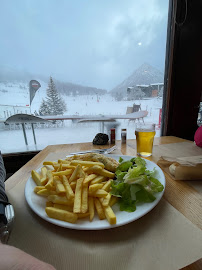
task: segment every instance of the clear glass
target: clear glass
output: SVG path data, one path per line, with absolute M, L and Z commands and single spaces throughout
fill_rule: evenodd
M 144 157 L 148 157 L 152 155 L 153 145 L 154 137 L 156 133 L 155 130 L 155 124 L 149 124 L 140 123 L 136 124 L 135 130 L 137 149 L 137 155 Z
M 110 128 L 116 128 L 116 140 L 121 140 L 121 129 L 127 127 L 127 139 L 135 139 L 134 128 L 135 123 L 144 119 L 145 123 L 156 123 L 156 136 L 160 136 L 161 128 L 161 113 L 164 84 L 164 75 L 167 29 L 169 0 L 159 1 L 138 0 L 120 1 L 91 1 L 57 1 L 53 0 L 47 1 L 36 0 L 22 1 L 2 1 L 0 12 L 0 35 L 1 39 L 0 60 L 0 149 L 3 154 L 10 153 L 40 150 L 49 145 L 92 142 L 97 133 L 103 132 L 109 135 Z M 22 125 L 18 123 L 5 123 L 8 118 L 17 114 L 31 114 L 40 117 L 48 117 L 49 122 L 34 124 L 36 143 L 33 137 L 32 125 L 26 122 L 24 127 L 28 144 L 25 143 Z M 31 102 L 29 84 L 32 79 L 39 82 L 41 86 L 35 93 Z M 104 116 L 106 118 L 106 122 L 99 119 Z

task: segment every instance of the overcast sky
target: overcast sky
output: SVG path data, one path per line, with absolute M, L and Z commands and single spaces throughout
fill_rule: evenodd
M 0 64 L 4 66 L 27 71 L 36 74 L 40 74 L 48 76 L 52 75 L 56 79 L 110 90 L 120 83 L 145 61 L 164 72 L 165 52 L 167 30 L 168 0 L 86 0 L 0 0 Z

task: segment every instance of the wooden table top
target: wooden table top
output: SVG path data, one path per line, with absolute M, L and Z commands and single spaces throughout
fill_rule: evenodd
M 93 149 L 98 149 L 107 148 L 106 144 L 102 146 L 94 145 L 90 142 L 85 142 L 87 143 L 64 144 L 56 145 L 50 145 L 45 148 L 41 151 L 33 158 L 28 162 L 6 181 L 6 189 L 8 190 L 13 187 L 17 184 L 25 179 L 29 179 L 28 178 L 30 175 L 31 170 L 36 169 L 38 168 L 40 163 L 44 160 L 45 160 L 46 156 L 51 153 L 61 153 L 61 157 L 64 156 L 68 155 L 68 153 Z M 135 140 L 127 140 L 127 144 L 121 144 L 121 142 L 120 141 L 116 141 L 116 145 L 121 151 L 123 155 L 136 155 L 136 144 Z M 154 145 L 170 144 L 173 143 L 183 142 L 188 141 L 180 138 L 169 136 L 164 136 L 166 137 L 161 137 L 155 138 Z M 157 162 L 157 157 L 153 155 L 153 156 L 148 159 L 155 162 Z M 111 147 L 111 145 L 108 146 Z
M 201 209 L 202 203 L 202 197 L 200 193 L 192 186 L 188 182 L 184 181 L 173 181 L 168 174 L 165 173 L 166 181 L 166 187 L 164 195 L 164 199 L 187 218 L 190 221 L 199 228 L 202 229 L 202 213 Z M 29 178 L 31 170 L 39 168 L 40 163 L 44 161 L 47 155 L 51 153 L 61 153 L 61 158 L 67 155 L 72 152 L 82 151 L 91 149 L 106 148 L 106 145 L 102 146 L 93 145 L 89 143 L 68 144 L 58 145 L 51 145 L 45 148 L 6 181 L 6 190 L 9 190 L 22 181 Z M 185 140 L 180 138 L 169 136 L 155 138 L 154 145 L 154 150 L 153 156 L 149 157 L 148 159 L 156 163 L 161 155 L 165 155 L 162 151 L 160 146 L 164 145 L 168 146 L 175 143 L 179 144 L 183 142 L 189 142 L 193 144 L 193 142 Z M 121 144 L 120 140 L 115 142 L 118 148 L 119 148 L 123 155 L 136 156 L 136 144 L 135 140 L 127 140 L 126 144 Z M 190 270 L 197 269 L 202 269 L 202 259 L 193 264 L 182 269 Z M 194 153 L 197 157 L 198 152 Z M 193 152 L 191 154 L 193 157 Z

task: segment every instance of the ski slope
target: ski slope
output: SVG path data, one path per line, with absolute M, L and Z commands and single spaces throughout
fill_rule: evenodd
M 64 121 L 63 125 L 61 126 L 45 128 L 36 128 L 35 130 L 37 143 L 35 146 L 31 129 L 26 130 L 28 142 L 28 146 L 25 145 L 22 129 L 17 129 L 13 127 L 5 126 L 7 127 L 1 126 L 0 131 L 0 150 L 5 153 L 40 150 L 51 144 L 77 143 L 84 142 L 91 142 L 97 133 L 100 132 L 100 123 L 74 123 L 71 121 Z M 133 106 L 134 103 L 140 105 L 142 110 L 148 110 L 148 116 L 144 118 L 145 122 L 158 124 L 159 118 L 159 110 L 162 106 L 162 98 L 154 98 L 132 101 L 115 101 L 113 97 L 109 94 L 101 96 L 94 95 L 92 96 L 62 96 L 67 106 L 67 112 L 64 114 L 76 115 L 110 115 L 114 114 L 119 115 L 126 114 L 127 106 Z M 9 116 L 16 113 L 18 108 L 23 108 L 18 113 L 22 112 L 27 113 L 38 111 L 41 103 L 42 99 L 46 97 L 46 92 L 47 84 L 44 82 L 39 80 L 41 87 L 37 92 L 31 105 L 31 107 L 25 105 L 29 105 L 29 90 L 27 84 L 16 82 L 0 83 L 0 118 L 4 118 L 5 114 L 5 110 L 7 110 L 6 114 Z M 120 139 L 121 129 L 123 128 L 127 128 L 127 139 L 134 139 L 135 123 L 127 120 L 119 120 L 116 130 L 116 139 Z M 105 133 L 109 133 L 109 127 L 105 126 Z M 159 128 L 156 132 L 156 136 L 160 136 L 160 131 Z

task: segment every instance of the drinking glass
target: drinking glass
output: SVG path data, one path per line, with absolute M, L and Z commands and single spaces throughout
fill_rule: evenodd
M 155 130 L 155 124 L 151 124 L 137 123 L 135 127 L 135 131 L 137 147 L 137 155 L 144 157 L 148 157 L 152 155 L 153 143 L 154 137 L 156 133 Z

